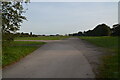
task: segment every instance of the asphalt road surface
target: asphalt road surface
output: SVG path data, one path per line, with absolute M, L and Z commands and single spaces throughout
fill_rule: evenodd
M 68 38 L 70 39 L 56 41 L 54 42 L 51 41 L 41 47 L 29 55 L 22 59 L 18 62 L 7 67 L 3 69 L 3 78 L 94 78 L 95 76 L 94 72 L 93 71 L 91 66 L 86 58 L 83 54 L 84 54 L 83 52 L 85 51 L 89 53 L 89 51 L 83 42 L 83 41 L 77 38 Z

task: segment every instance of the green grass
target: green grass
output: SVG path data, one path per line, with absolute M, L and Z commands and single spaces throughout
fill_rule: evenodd
M 46 43 L 42 42 L 31 42 L 19 41 L 16 41 L 12 42 L 12 45 L 8 47 L 3 47 L 2 58 L 2 66 L 4 67 L 15 62 L 19 60 L 25 56 L 29 54 L 38 48 L 40 47 L 38 46 L 34 46 L 37 45 L 42 45 Z M 26 46 L 29 45 L 31 46 Z
M 39 37 L 18 37 L 14 39 L 16 40 L 59 40 L 69 38 L 69 36 L 41 36 Z
M 82 39 L 89 41 L 89 42 L 101 47 L 106 48 L 108 50 L 112 51 L 113 52 L 117 52 L 118 50 L 118 37 L 79 37 Z
M 23 45 L 33 45 L 31 44 L 36 45 L 40 45 L 44 44 L 44 42 L 40 42 L 28 41 L 15 41 L 11 44 L 14 46 Z
M 80 38 L 89 42 L 97 46 L 105 48 L 105 49 L 109 54 L 110 55 L 104 55 L 102 58 L 102 63 L 99 67 L 99 71 L 100 71 L 98 76 L 96 77 L 103 78 L 118 78 L 119 76 L 118 67 L 119 69 L 118 64 L 118 55 L 119 57 L 118 52 L 118 37 L 80 37 Z M 110 54 L 112 53 L 113 53 L 115 54 Z

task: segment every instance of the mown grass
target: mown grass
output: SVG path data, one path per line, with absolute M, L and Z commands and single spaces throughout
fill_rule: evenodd
M 80 37 L 80 38 L 88 41 L 98 46 L 106 48 L 108 50 L 113 51 L 111 52 L 116 52 L 117 54 L 118 48 L 118 37 Z
M 38 48 L 40 47 L 38 46 L 45 44 L 44 42 L 33 42 L 19 41 L 15 41 L 11 43 L 11 46 L 5 47 L 3 47 L 2 54 L 2 66 L 4 67 L 15 62 L 19 60 L 25 56 L 29 54 Z
M 59 40 L 69 38 L 69 36 L 42 36 L 38 37 L 16 37 L 15 40 Z
M 22 45 L 37 45 L 35 46 L 40 45 L 44 44 L 44 42 L 40 42 L 28 41 L 14 41 L 14 43 L 13 41 L 11 45 L 15 46 Z
M 101 78 L 118 78 L 120 73 L 119 72 L 118 70 L 120 66 L 118 64 L 118 60 L 119 56 L 118 51 L 119 50 L 118 43 L 118 39 L 119 41 L 118 37 L 80 37 L 80 38 L 85 40 L 100 47 L 106 48 L 105 49 L 109 54 L 110 55 L 104 55 L 102 58 L 102 63 L 99 68 L 99 72 L 100 71 L 98 76 L 96 77 Z M 113 53 L 115 54 L 110 54 L 112 53 Z

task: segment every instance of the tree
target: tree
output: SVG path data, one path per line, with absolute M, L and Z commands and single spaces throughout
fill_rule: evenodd
M 80 30 L 78 33 L 78 36 L 83 36 L 83 34 Z
M 94 36 L 109 36 L 111 33 L 110 27 L 105 24 L 101 24 L 97 26 L 93 29 L 92 33 L 93 35 Z
M 15 37 L 11 36 L 12 35 L 18 30 L 20 29 L 21 23 L 24 21 L 22 20 L 26 20 L 26 17 L 22 15 L 24 14 L 22 13 L 25 13 L 25 11 L 22 4 L 24 2 L 20 2 L 14 1 L 15 2 L 10 1 L 12 2 L 2 2 L 2 29 L 3 39 L 2 37 L 3 41 L 8 41 L 13 40 L 13 38 Z M 8 34 L 12 34 L 10 35 Z
M 93 30 L 87 30 L 89 31 L 84 31 L 84 36 L 93 36 L 94 35 Z
M 115 24 L 114 26 L 113 24 L 112 33 L 111 35 L 116 36 L 120 36 L 120 24 Z
M 30 37 L 32 37 L 32 32 L 30 32 Z
M 19 30 L 20 27 L 22 22 L 24 21 L 22 20 L 26 20 L 25 16 L 24 16 L 21 14 L 25 12 L 22 5 L 22 2 L 2 2 L 2 32 L 5 33 L 10 33 L 11 31 L 11 33 L 16 31 Z
M 85 36 L 109 36 L 111 34 L 111 30 L 110 27 L 105 24 L 101 24 L 97 25 L 93 30 L 84 31 L 83 34 Z

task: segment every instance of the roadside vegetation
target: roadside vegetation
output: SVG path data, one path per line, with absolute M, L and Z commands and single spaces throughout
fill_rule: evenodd
M 28 42 L 24 41 L 16 41 L 9 43 L 12 45 L 5 47 L 3 47 L 2 58 L 2 66 L 4 67 L 17 61 L 29 54 L 38 48 L 42 45 L 46 43 L 42 42 L 30 42 L 26 41 Z
M 42 36 L 38 37 L 16 37 L 15 40 L 59 40 L 69 38 L 69 36 Z
M 98 76 L 96 77 L 101 78 L 118 78 L 120 73 L 119 73 L 118 69 L 119 71 L 118 58 L 119 57 L 118 50 L 119 50 L 118 47 L 119 49 L 118 44 L 118 37 L 81 37 L 79 38 L 87 41 L 97 46 L 102 47 L 110 54 L 108 56 L 108 54 L 103 56 L 102 59 L 102 63 L 99 68 L 99 72 L 100 71 Z

